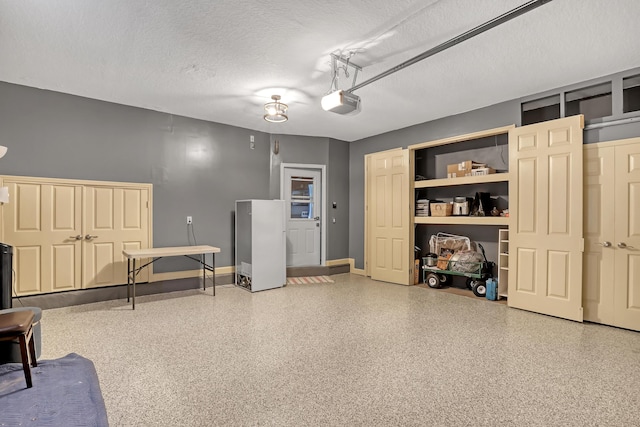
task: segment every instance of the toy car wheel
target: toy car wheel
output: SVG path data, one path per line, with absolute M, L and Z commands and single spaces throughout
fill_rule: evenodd
M 486 285 L 484 281 L 474 281 L 472 284 L 472 290 L 474 294 L 475 295 L 479 297 L 485 297 L 486 295 Z
M 449 276 L 445 274 L 439 274 L 438 277 L 439 275 L 440 284 L 443 285 L 449 282 Z
M 426 278 L 426 282 L 429 287 L 432 288 L 436 289 L 441 288 L 441 285 L 440 280 L 437 274 L 433 273 L 429 273 Z

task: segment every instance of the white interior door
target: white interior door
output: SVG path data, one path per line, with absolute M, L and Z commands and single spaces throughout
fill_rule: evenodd
M 636 139 L 635 143 L 615 147 L 615 239 L 613 243 L 613 248 L 616 253 L 615 260 L 615 282 L 614 299 L 615 325 L 629 329 L 640 330 L 640 139 Z
M 284 198 L 286 202 L 287 247 L 287 266 L 310 266 L 321 265 L 321 224 L 323 220 L 323 213 L 321 195 L 321 172 L 317 170 L 290 168 L 284 168 Z
M 409 222 L 410 218 L 409 197 L 409 159 L 408 150 L 397 149 L 368 155 L 368 168 L 366 172 L 368 200 L 365 201 L 368 218 L 367 222 L 368 234 L 367 243 L 370 249 L 367 251 L 369 271 L 372 279 L 406 285 L 411 283 L 413 265 L 409 257 L 412 252 L 409 248 Z
M 583 321 L 582 298 L 583 209 L 583 148 L 582 143 L 583 115 L 516 128 L 509 131 L 510 173 L 510 214 L 514 216 L 510 231 L 510 259 L 508 304 L 513 307 L 578 321 Z

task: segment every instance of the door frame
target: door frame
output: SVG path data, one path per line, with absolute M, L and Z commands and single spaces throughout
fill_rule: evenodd
M 321 206 L 322 218 L 321 222 L 320 251 L 321 256 L 320 263 L 321 267 L 326 265 L 326 252 L 327 242 L 326 244 L 327 228 L 326 224 L 328 216 L 327 207 L 327 192 L 326 165 L 316 164 L 288 163 L 280 163 L 280 199 L 285 200 L 285 169 L 306 169 L 320 172 L 321 186 Z

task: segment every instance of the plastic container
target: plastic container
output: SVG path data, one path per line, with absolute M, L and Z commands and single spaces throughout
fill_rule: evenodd
M 486 281 L 486 298 L 489 300 L 496 301 L 497 299 L 497 282 L 492 278 L 488 278 Z

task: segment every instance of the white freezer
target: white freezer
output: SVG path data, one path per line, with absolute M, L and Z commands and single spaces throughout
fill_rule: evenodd
M 286 284 L 286 239 L 285 216 L 285 200 L 280 200 L 236 200 L 235 250 L 236 284 L 253 292 L 281 287 Z

